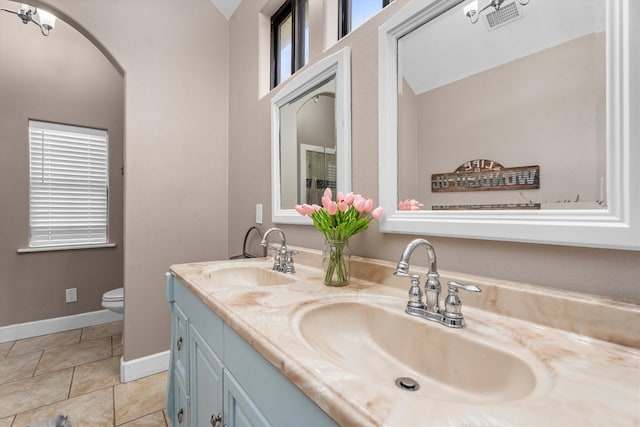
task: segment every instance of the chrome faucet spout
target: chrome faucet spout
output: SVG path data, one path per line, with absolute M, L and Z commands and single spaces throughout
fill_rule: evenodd
M 434 249 L 430 242 L 425 239 L 419 238 L 411 241 L 406 247 L 403 252 L 400 260 L 397 265 L 396 273 L 400 276 L 409 275 L 409 261 L 415 249 L 422 245 L 426 246 L 427 256 L 429 263 L 429 274 L 437 273 L 437 263 L 436 254 Z
M 267 239 L 269 235 L 273 232 L 277 232 L 280 234 L 281 240 L 281 244 L 286 246 L 286 240 L 284 232 L 280 229 L 276 227 L 275 227 L 268 229 L 264 234 L 261 243 L 262 246 L 267 246 Z

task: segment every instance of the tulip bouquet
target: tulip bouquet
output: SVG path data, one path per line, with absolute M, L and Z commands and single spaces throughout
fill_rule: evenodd
M 344 251 L 348 251 L 348 238 L 367 229 L 371 220 L 379 219 L 383 215 L 383 210 L 380 206 L 373 209 L 373 200 L 364 198 L 359 194 L 337 192 L 336 201 L 332 199 L 332 190 L 327 187 L 322 198 L 322 206 L 304 204 L 295 206 L 296 211 L 302 215 L 311 217 L 316 228 L 325 235 L 326 241 L 323 262 L 325 273 L 325 284 L 333 286 L 343 286 L 349 283 L 349 263 Z

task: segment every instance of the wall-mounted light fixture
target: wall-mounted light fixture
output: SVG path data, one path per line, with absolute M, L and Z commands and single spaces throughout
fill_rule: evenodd
M 474 0 L 463 8 L 463 12 L 466 17 L 468 17 L 471 23 L 474 24 L 478 22 L 480 14 L 491 8 L 496 12 L 499 12 L 506 0 L 492 0 L 485 6 L 481 9 L 479 9 L 478 0 Z M 529 0 L 517 0 L 520 5 L 527 5 L 529 2 Z M 508 3 L 507 7 L 508 6 L 515 7 L 515 1 Z
M 38 11 L 36 8 L 23 3 L 18 11 L 10 10 L 11 9 L 0 8 L 0 11 L 8 12 L 17 15 L 25 25 L 31 22 L 37 25 L 41 29 L 41 33 L 45 36 L 49 35 L 50 30 L 54 29 L 55 25 L 56 17 L 52 14 L 43 10 Z M 38 22 L 34 19 L 35 15 L 40 15 L 40 22 Z

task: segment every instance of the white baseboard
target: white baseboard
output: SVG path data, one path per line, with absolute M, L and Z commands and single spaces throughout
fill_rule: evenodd
M 138 379 L 168 370 L 170 355 L 170 351 L 166 351 L 127 361 L 121 358 L 120 374 L 122 383 L 133 381 Z
M 42 320 L 11 325 L 0 327 L 0 343 L 65 331 L 121 320 L 123 319 L 123 315 L 106 310 L 101 310 L 74 315 Z

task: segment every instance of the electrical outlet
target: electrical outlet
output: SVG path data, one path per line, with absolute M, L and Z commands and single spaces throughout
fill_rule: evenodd
M 256 204 L 256 224 L 262 224 L 263 218 L 263 205 L 261 204 Z
M 66 299 L 66 303 L 75 302 L 77 302 L 77 288 L 69 288 L 65 290 Z

